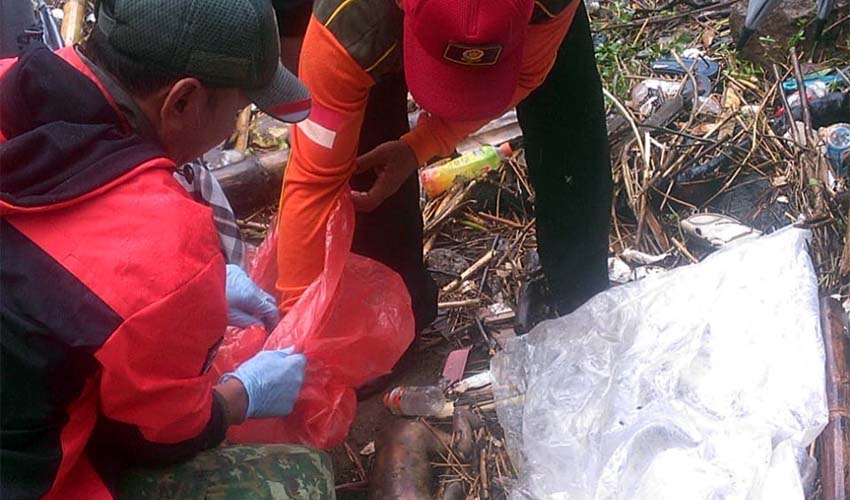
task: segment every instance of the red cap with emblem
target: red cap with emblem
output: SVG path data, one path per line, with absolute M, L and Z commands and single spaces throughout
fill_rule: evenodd
M 404 12 L 404 64 L 407 83 L 412 95 L 425 110 L 435 115 L 454 120 L 473 120 L 494 118 L 505 110 L 515 92 L 521 66 L 525 39 L 534 4 L 534 0 L 403 0 Z

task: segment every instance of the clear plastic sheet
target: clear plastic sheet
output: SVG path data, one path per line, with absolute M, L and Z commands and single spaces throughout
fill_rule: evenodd
M 789 228 L 749 242 L 743 242 L 712 255 L 699 264 L 681 268 L 603 292 L 569 316 L 539 324 L 529 335 L 515 339 L 491 361 L 498 415 L 519 474 L 512 498 L 583 500 L 702 500 L 803 500 L 804 479 L 800 475 L 812 466 L 802 449 L 813 442 L 827 422 L 823 342 L 820 331 L 817 281 L 807 250 L 807 231 Z

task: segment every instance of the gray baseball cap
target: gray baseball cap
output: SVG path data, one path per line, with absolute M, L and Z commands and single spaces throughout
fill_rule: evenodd
M 310 110 L 310 96 L 305 86 L 279 62 L 279 37 L 273 9 L 270 0 L 106 0 L 101 3 L 96 26 L 106 37 L 110 46 L 123 56 L 161 71 L 194 77 L 211 86 L 242 89 L 248 99 L 264 112 L 282 121 L 294 123 L 307 117 Z

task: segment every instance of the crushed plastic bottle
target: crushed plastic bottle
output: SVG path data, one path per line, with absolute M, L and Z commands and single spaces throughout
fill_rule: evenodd
M 807 98 L 809 102 L 825 97 L 829 92 L 827 85 L 819 81 L 817 81 L 805 87 Z M 786 97 L 789 107 L 801 106 L 800 91 L 795 91 Z
M 459 157 L 444 164 L 424 169 L 420 174 L 420 181 L 429 197 L 434 197 L 446 191 L 457 178 L 472 179 L 482 177 L 487 173 L 498 168 L 502 161 L 510 155 L 512 151 L 508 143 L 504 143 L 497 148 L 489 145 L 469 151 Z
M 648 79 L 639 83 L 632 88 L 630 92 L 632 107 L 636 108 L 647 101 L 651 97 L 657 95 L 661 95 L 668 98 L 673 97 L 678 94 L 682 86 L 681 82 L 661 79 Z
M 824 127 L 847 120 L 850 115 L 850 92 L 833 92 L 821 97 L 814 98 L 809 101 L 809 110 L 813 129 Z M 798 101 L 797 104 L 791 106 L 790 113 L 792 119 L 798 121 L 802 121 L 802 107 Z M 788 127 L 788 114 L 783 108 L 776 114 L 781 120 L 779 124 L 782 127 Z
M 448 407 L 453 405 L 447 401 L 441 389 L 434 386 L 401 386 L 395 388 L 389 393 L 384 395 L 384 404 L 394 415 L 419 416 L 436 416 L 443 415 Z
M 657 78 L 650 78 L 640 82 L 630 90 L 630 106 L 645 116 L 650 115 L 664 100 L 672 98 L 681 93 L 687 102 L 692 102 L 694 93 L 693 81 L 687 78 L 683 81 L 669 80 Z M 715 111 L 720 107 L 716 97 L 711 96 L 712 85 L 710 79 L 704 76 L 696 76 L 698 103 L 704 112 L 714 113 L 723 111 Z

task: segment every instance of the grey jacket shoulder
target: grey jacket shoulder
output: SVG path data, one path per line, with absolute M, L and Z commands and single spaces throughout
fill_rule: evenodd
M 534 10 L 532 15 L 531 24 L 541 24 L 550 20 L 558 15 L 574 2 L 584 0 L 535 0 Z
M 403 13 L 394 0 L 315 0 L 313 13 L 317 21 L 323 24 L 336 38 L 349 54 L 376 81 L 384 74 L 402 71 L 402 47 Z

